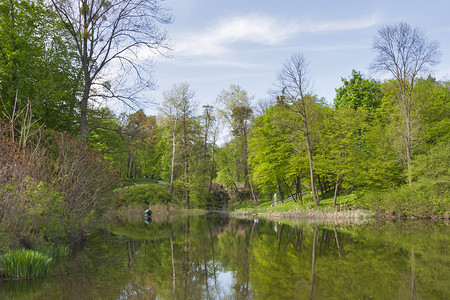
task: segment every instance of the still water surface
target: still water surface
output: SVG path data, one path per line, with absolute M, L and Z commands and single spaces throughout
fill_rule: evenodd
M 66 262 L 59 265 L 49 276 L 27 280 L 0 280 L 0 299 L 450 299 L 450 226 L 442 222 L 433 224 L 424 222 L 374 222 L 363 225 L 306 224 L 284 225 L 277 222 L 250 219 L 242 220 L 218 213 L 209 213 L 205 215 L 155 215 L 151 221 L 146 223 L 140 216 L 119 218 L 90 237 L 89 241 Z

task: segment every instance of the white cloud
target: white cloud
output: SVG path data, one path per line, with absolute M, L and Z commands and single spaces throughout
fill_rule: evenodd
M 193 55 L 219 55 L 229 51 L 229 46 L 237 42 L 249 42 L 266 45 L 273 45 L 283 41 L 290 37 L 296 33 L 295 24 L 283 24 L 271 16 L 251 14 L 246 16 L 234 17 L 222 21 L 214 27 L 208 28 L 203 32 L 197 33 L 192 33 L 185 36 L 185 39 L 176 45 L 176 51 L 182 53 L 187 53 Z
M 296 21 L 284 21 L 268 15 L 254 14 L 248 15 L 236 16 L 221 20 L 217 25 L 208 28 L 203 31 L 184 34 L 177 40 L 181 41 L 175 45 L 175 50 L 178 55 L 203 55 L 218 56 L 232 51 L 232 45 L 239 42 L 246 42 L 269 46 L 278 45 L 302 33 L 322 33 L 349 30 L 353 30 L 362 29 L 374 26 L 380 23 L 380 18 L 376 15 L 369 16 L 354 20 L 343 20 L 319 22 L 314 20 L 307 20 L 302 22 Z

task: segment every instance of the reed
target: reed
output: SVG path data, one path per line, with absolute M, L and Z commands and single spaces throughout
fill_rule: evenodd
M 54 263 L 53 258 L 41 253 L 36 251 L 20 249 L 22 250 L 18 250 L 10 251 L 0 257 L 0 264 L 3 271 L 5 277 L 12 278 L 19 278 L 36 277 L 40 275 L 47 274 L 50 270 Z
M 52 245 L 48 247 L 42 246 L 38 248 L 34 249 L 36 251 L 49 257 L 57 258 L 59 257 L 68 256 L 70 253 L 70 247 L 65 245 Z

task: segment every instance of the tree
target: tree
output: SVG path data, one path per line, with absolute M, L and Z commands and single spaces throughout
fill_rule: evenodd
M 170 191 L 173 195 L 176 151 L 177 137 L 180 130 L 182 135 L 183 153 L 183 159 L 185 170 L 185 177 L 186 189 L 189 184 L 189 162 L 188 158 L 189 154 L 188 147 L 188 132 L 189 120 L 192 116 L 194 110 L 194 106 L 192 102 L 194 97 L 194 92 L 190 88 L 189 83 L 180 83 L 178 84 L 174 84 L 171 90 L 164 93 L 164 99 L 160 107 L 161 112 L 168 122 L 172 137 L 172 152 L 170 178 Z M 189 192 L 186 190 L 186 204 L 189 205 Z
M 125 125 L 124 132 L 126 138 L 128 150 L 127 169 L 127 177 L 137 177 L 139 172 L 141 176 L 144 168 L 144 155 L 141 153 L 148 153 L 148 151 L 151 147 L 156 137 L 157 133 L 156 117 L 152 116 L 146 116 L 142 109 L 132 114 L 128 115 L 127 122 Z
M 292 158 L 294 154 L 294 144 L 292 140 L 293 129 L 283 122 L 289 123 L 295 122 L 284 106 L 280 105 L 270 107 L 265 113 L 259 116 L 252 121 L 252 128 L 249 140 L 249 152 L 250 164 L 252 167 L 254 181 L 263 193 L 270 196 L 273 192 L 277 191 L 280 200 L 284 200 L 283 185 L 293 198 L 294 202 L 298 194 L 298 190 L 293 194 L 288 183 L 292 177 L 298 178 L 298 166 L 292 163 Z
M 78 62 L 74 54 L 74 45 L 68 41 L 68 36 L 61 30 L 63 26 L 56 14 L 39 0 L 29 0 L 11 1 L 1 0 L 0 5 L 0 96 L 2 100 L 2 108 L 7 115 L 11 115 L 15 107 L 24 107 L 29 100 L 32 106 L 34 120 L 39 120 L 40 124 L 63 131 L 73 131 L 76 126 L 76 106 L 73 100 L 78 94 L 80 79 L 77 72 Z
M 142 56 L 146 51 L 153 52 L 159 52 L 168 47 L 165 33 L 160 30 L 157 24 L 168 24 L 173 20 L 161 5 L 161 0 L 114 0 L 110 1 L 102 0 L 52 0 L 52 4 L 76 46 L 81 65 L 80 70 L 83 77 L 83 92 L 79 102 L 80 114 L 80 133 L 85 138 L 88 133 L 88 121 L 87 114 L 89 103 L 97 97 L 101 97 L 118 99 L 128 104 L 135 103 L 139 97 L 142 91 L 153 87 L 153 83 L 147 71 L 151 69 L 143 64 Z M 112 77 L 111 73 L 115 73 L 117 77 Z
M 360 107 L 364 107 L 367 111 L 372 111 L 379 107 L 381 103 L 380 96 L 381 98 L 381 86 L 379 82 L 373 79 L 365 79 L 360 72 L 353 70 L 350 79 L 340 78 L 344 85 L 337 89 L 336 90 L 336 96 L 334 100 L 334 106 L 338 109 L 342 107 L 350 107 L 356 110 Z
M 283 101 L 285 101 L 290 104 L 290 109 L 301 118 L 302 126 L 301 130 L 305 139 L 308 155 L 311 183 L 311 188 L 313 195 L 315 206 L 319 207 L 319 200 L 316 194 L 316 188 L 314 175 L 313 158 L 313 147 L 311 139 L 311 130 L 310 128 L 313 122 L 313 115 L 316 97 L 311 96 L 308 91 L 309 85 L 307 75 L 307 63 L 303 55 L 304 54 L 294 54 L 283 64 L 283 68 L 278 74 L 278 83 L 279 81 L 281 95 L 278 97 Z
M 250 122 L 252 118 L 253 111 L 250 104 L 250 99 L 247 94 L 248 93 L 238 85 L 231 85 L 229 90 L 223 90 L 217 97 L 217 101 L 222 107 L 219 111 L 219 115 L 228 122 L 231 127 L 233 136 L 238 147 L 243 150 L 237 158 L 240 162 L 240 170 L 242 175 L 237 178 L 237 180 L 244 179 L 245 185 L 249 184 L 252 197 L 255 202 L 257 202 L 256 196 L 254 192 L 249 169 L 248 158 L 248 135 L 250 127 Z
M 408 182 L 411 185 L 413 179 L 412 174 L 411 160 L 413 149 L 413 134 L 411 110 L 415 104 L 412 95 L 415 83 L 419 75 L 429 71 L 430 68 L 438 64 L 440 56 L 438 43 L 434 41 L 428 41 L 423 31 L 416 28 L 411 28 L 407 23 L 399 23 L 399 24 L 385 26 L 378 30 L 378 36 L 373 40 L 372 48 L 376 51 L 377 55 L 371 67 L 374 71 L 391 73 L 396 81 L 399 98 L 402 105 L 403 116 L 406 127 L 402 137 L 405 144 L 405 155 L 407 163 Z
M 364 129 L 367 116 L 367 112 L 363 107 L 356 110 L 348 107 L 342 107 L 341 109 L 335 110 L 329 110 L 327 115 L 323 122 L 323 127 L 318 146 L 318 154 L 316 158 L 316 167 L 322 174 L 327 175 L 335 179 L 334 198 L 333 205 L 336 206 L 338 190 L 345 178 L 350 177 L 350 178 L 360 176 L 361 156 L 359 145 Z

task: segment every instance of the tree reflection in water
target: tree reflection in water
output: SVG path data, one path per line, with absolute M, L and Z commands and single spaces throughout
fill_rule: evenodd
M 178 215 L 159 215 L 155 213 L 151 223 L 147 224 L 139 218 L 120 219 L 95 235 L 78 251 L 66 265 L 58 266 L 50 276 L 30 281 L 0 281 L 0 299 L 265 299 L 305 299 L 352 298 L 356 299 L 423 298 L 450 299 L 450 292 L 447 280 L 450 276 L 450 234 L 448 225 L 417 222 L 378 223 L 364 225 L 321 225 L 301 223 L 293 225 L 277 224 L 263 220 L 241 220 L 217 213 L 196 216 Z

